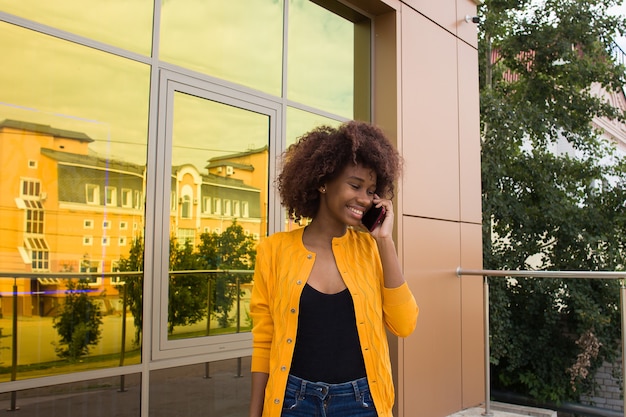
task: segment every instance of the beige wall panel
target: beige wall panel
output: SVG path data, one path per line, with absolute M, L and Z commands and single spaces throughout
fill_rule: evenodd
M 396 141 L 396 146 L 400 149 L 401 144 L 397 143 L 398 135 L 398 99 L 399 95 L 398 82 L 399 67 L 397 46 L 400 42 L 398 38 L 398 15 L 395 10 L 376 16 L 374 28 L 375 29 L 374 46 L 376 53 L 374 57 L 374 69 L 373 74 L 374 78 L 373 89 L 374 102 L 373 109 L 373 121 L 382 128 L 392 141 Z
M 402 212 L 410 215 L 459 221 L 459 161 L 458 128 L 457 71 L 456 38 L 432 22 L 405 6 L 402 10 L 401 32 L 403 41 L 401 46 L 402 126 L 402 150 L 405 160 Z
M 457 26 L 457 14 L 456 10 L 457 6 L 457 0 L 406 0 L 403 2 L 439 25 L 451 33 L 456 34 Z
M 472 22 L 466 22 L 466 16 L 472 17 L 476 16 L 477 11 L 476 2 L 473 0 L 457 0 L 457 28 L 456 33 L 458 37 L 477 49 L 478 39 L 477 35 L 478 31 L 478 25 Z
M 482 220 L 480 136 L 480 119 L 478 80 L 478 55 L 476 49 L 459 40 L 458 43 L 459 114 L 460 184 L 460 215 L 462 221 L 481 224 Z
M 461 294 L 461 281 L 456 275 L 456 269 L 460 261 L 460 232 L 458 223 L 411 217 L 403 217 L 403 255 L 405 276 L 413 292 L 420 307 L 420 314 L 415 332 L 404 340 L 404 377 L 402 381 L 404 416 L 409 417 L 417 416 L 444 417 L 462 409 Z
M 484 359 L 483 292 L 482 277 L 466 276 L 459 278 L 461 282 L 461 329 L 462 365 L 462 408 L 468 408 L 483 403 L 485 398 L 484 383 Z M 482 269 L 482 228 L 480 224 L 461 224 L 461 259 L 460 266 L 467 269 Z

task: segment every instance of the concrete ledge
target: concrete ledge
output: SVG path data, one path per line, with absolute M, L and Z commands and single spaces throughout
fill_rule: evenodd
M 557 412 L 552 410 L 503 403 L 493 402 L 490 405 L 491 413 L 493 417 L 518 417 L 522 416 L 545 417 L 557 417 Z M 485 411 L 484 407 L 476 407 L 469 409 L 463 410 L 447 417 L 483 417 Z
M 525 416 L 542 417 L 557 417 L 557 412 L 553 410 L 524 406 L 502 403 L 497 402 L 493 402 L 491 405 L 492 410 L 498 410 Z

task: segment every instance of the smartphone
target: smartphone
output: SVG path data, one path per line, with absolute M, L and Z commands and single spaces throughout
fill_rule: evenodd
M 384 207 L 379 208 L 372 206 L 364 215 L 362 219 L 362 224 L 371 232 L 379 225 L 383 222 L 386 213 Z

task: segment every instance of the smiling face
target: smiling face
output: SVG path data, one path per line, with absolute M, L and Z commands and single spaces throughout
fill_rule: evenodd
M 346 166 L 337 178 L 327 182 L 322 188 L 321 197 L 320 206 L 317 214 L 316 219 L 330 223 L 328 224 L 344 227 L 347 225 L 354 226 L 358 226 L 365 212 L 371 207 L 376 189 L 376 172 L 359 164 Z

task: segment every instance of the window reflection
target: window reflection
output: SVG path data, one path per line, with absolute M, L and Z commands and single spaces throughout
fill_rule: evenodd
M 326 125 L 334 127 L 338 127 L 342 122 L 337 120 L 326 117 L 313 113 L 300 110 L 292 107 L 287 107 L 287 118 L 286 131 L 287 129 L 286 142 L 287 146 L 296 142 L 298 138 L 308 132 L 312 129 L 319 126 Z
M 150 55 L 152 34 L 153 6 L 153 0 L 66 0 L 60 1 L 38 0 L 0 0 L 0 10 L 56 28 L 145 55 Z
M 292 100 L 348 118 L 356 118 L 369 119 L 369 112 L 364 112 L 362 107 L 368 108 L 369 95 L 359 96 L 370 89 L 369 72 L 369 54 L 370 36 L 369 21 L 364 19 L 358 23 L 354 23 L 308 0 L 289 0 L 288 76 L 287 97 Z M 355 115 L 355 107 L 360 110 Z
M 247 416 L 249 411 L 250 381 L 250 357 L 239 358 L 154 371 L 150 375 L 150 417 L 169 417 L 173 415 L 188 416 Z
M 162 2 L 160 35 L 160 59 L 212 76 L 280 96 L 282 72 L 283 0 L 224 1 L 220 0 L 178 0 Z
M 170 212 L 170 217 L 168 337 L 174 339 L 250 331 L 251 323 L 247 314 L 256 247 L 259 237 L 265 235 L 267 228 L 266 209 L 267 205 L 269 116 L 180 92 L 175 92 L 173 110 L 171 195 L 178 197 Z M 234 270 L 237 272 L 214 272 L 217 270 Z
M 135 417 L 140 415 L 141 385 L 141 379 L 139 374 L 132 374 L 117 377 L 103 378 L 73 383 L 55 385 L 54 387 L 46 387 L 19 391 L 14 393 L 8 393 L 0 394 L 0 407 L 7 411 L 19 411 L 19 417 L 55 416 L 74 417 L 97 416 Z
M 0 92 L 0 199 L 0 239 L 3 243 L 0 259 L 0 337 L 0 377 L 1 381 L 136 363 L 140 362 L 139 346 L 141 325 L 142 268 L 148 103 L 149 87 L 148 66 L 0 22 L 0 49 L 8 65 L 0 66 L 0 79 L 10 80 Z M 80 343 L 78 333 L 93 325 L 97 329 Z M 73 314 L 82 317 L 78 322 L 72 320 Z

